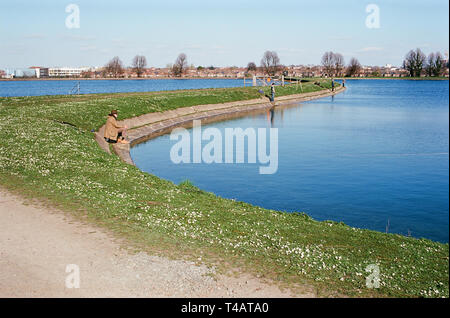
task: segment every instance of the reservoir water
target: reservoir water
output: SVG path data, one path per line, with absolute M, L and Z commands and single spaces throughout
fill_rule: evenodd
M 186 89 L 216 88 L 225 87 L 239 87 L 244 85 L 243 79 L 125 79 L 123 80 L 34 80 L 21 81 L 17 80 L 11 81 L 0 81 L 0 97 L 27 96 L 54 95 L 65 95 L 72 91 L 73 93 L 77 92 L 78 81 L 80 84 L 80 94 L 107 93 L 134 92 L 141 92 L 171 90 Z
M 170 150 L 176 142 L 164 135 L 131 148 L 131 156 L 140 169 L 177 183 L 187 179 L 200 188 L 223 197 L 244 201 L 267 208 L 289 212 L 295 211 L 304 212 L 317 220 L 331 220 L 357 227 L 445 242 L 449 240 L 449 81 L 369 80 L 346 80 L 347 90 L 339 95 L 297 104 L 286 108 L 276 108 L 272 114 L 259 113 L 236 119 L 209 124 L 203 127 L 216 127 L 222 131 L 226 128 L 278 128 L 278 169 L 275 174 L 267 175 L 258 174 L 260 164 L 174 164 L 170 158 Z

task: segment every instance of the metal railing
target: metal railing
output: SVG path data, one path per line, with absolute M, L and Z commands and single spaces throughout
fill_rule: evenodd
M 80 81 L 78 81 L 76 85 L 70 90 L 68 94 L 71 95 L 71 94 L 75 94 L 79 95 L 80 93 Z

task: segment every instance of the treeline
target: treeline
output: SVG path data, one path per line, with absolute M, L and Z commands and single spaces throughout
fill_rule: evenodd
M 437 77 L 441 76 L 446 68 L 448 68 L 448 60 L 445 65 L 445 62 L 440 52 L 438 52 L 429 54 L 428 57 L 418 48 L 415 50 L 410 50 L 406 55 L 402 67 L 409 72 L 411 77 L 419 77 L 423 75 L 433 77 Z
M 285 71 L 286 67 L 280 64 L 280 59 L 275 51 L 266 51 L 261 61 L 259 69 L 254 62 L 250 62 L 247 67 L 247 74 L 254 72 L 260 71 L 270 76 L 276 75 L 283 71 Z M 109 61 L 104 67 L 101 73 L 102 77 L 121 77 L 125 72 L 126 68 L 120 58 L 116 56 Z M 180 53 L 173 64 L 168 64 L 167 66 L 173 76 L 180 77 L 185 74 L 188 69 L 194 67 L 188 65 L 187 57 L 185 53 Z M 147 65 L 146 57 L 138 55 L 133 58 L 130 69 L 140 78 L 144 72 Z M 198 65 L 197 70 L 204 70 L 202 69 L 214 70 L 215 66 L 203 67 Z
M 430 76 L 438 77 L 443 75 L 445 69 L 449 67 L 448 61 L 444 60 L 440 52 L 430 53 L 427 58 L 419 48 L 414 51 L 412 49 L 406 56 L 402 66 L 403 69 L 408 71 L 411 77 Z M 363 68 L 357 58 L 352 57 L 347 65 L 342 54 L 329 51 L 324 53 L 321 60 L 321 64 L 323 68 L 322 76 L 335 77 L 352 77 L 360 74 Z M 248 63 L 246 73 L 250 74 L 258 72 L 273 76 L 287 71 L 286 67 L 280 63 L 280 59 L 275 51 L 265 51 L 259 67 L 253 62 Z M 380 77 L 380 67 L 374 67 L 370 75 L 374 77 Z
M 333 76 L 339 77 L 344 76 L 351 77 L 357 74 L 362 70 L 362 66 L 356 58 L 352 57 L 350 60 L 348 65 L 346 67 L 344 58 L 342 54 L 330 51 L 324 53 L 321 60 L 321 65 L 323 66 L 325 73 L 324 75 L 330 77 L 335 77 Z
M 416 50 L 412 50 L 407 53 L 403 62 L 402 68 L 407 71 L 411 77 L 429 76 L 437 77 L 442 76 L 449 63 L 443 59 L 441 52 L 431 53 L 427 57 L 418 47 Z M 360 74 L 363 68 L 358 59 L 352 57 L 347 65 L 342 54 L 329 51 L 324 53 L 321 60 L 321 64 L 323 68 L 322 76 L 335 77 L 352 77 Z M 255 62 L 249 62 L 246 69 L 245 76 L 249 76 L 258 73 L 262 73 L 272 77 L 281 74 L 287 74 L 288 68 L 281 64 L 278 54 L 274 51 L 265 51 L 258 67 Z M 105 65 L 101 73 L 103 77 L 121 77 L 124 73 L 126 68 L 120 58 L 116 56 Z M 194 67 L 188 65 L 186 53 L 179 54 L 174 63 L 167 66 L 170 70 L 171 75 L 181 77 L 188 69 Z M 132 60 L 130 69 L 140 78 L 145 71 L 147 64 L 145 56 L 137 55 Z M 378 67 L 374 67 L 374 71 L 370 75 L 375 77 L 380 75 Z M 206 67 L 198 66 L 196 70 L 201 70 L 206 69 L 213 70 L 214 66 Z
M 411 77 L 418 77 L 422 76 L 437 77 L 442 76 L 446 68 L 449 67 L 448 61 L 445 61 L 440 52 L 430 53 L 427 57 L 418 47 L 416 50 L 412 50 L 407 53 L 403 62 L 402 67 L 404 70 L 408 71 Z M 325 52 L 322 58 L 321 63 L 324 68 L 326 75 L 331 77 L 336 75 L 337 77 L 344 76 L 351 77 L 360 73 L 362 69 L 362 66 L 356 58 L 352 57 L 346 68 L 344 65 L 344 59 L 342 55 L 338 53 L 329 52 Z M 378 71 L 374 70 L 371 76 L 380 76 Z M 373 69 L 379 69 L 378 67 Z
M 362 68 L 357 59 L 353 58 L 350 60 L 350 64 L 346 67 L 342 54 L 331 52 L 324 53 L 321 62 L 325 71 L 325 75 L 330 77 L 335 76 L 341 76 L 345 74 L 351 76 L 357 73 Z M 259 69 L 253 61 L 247 64 L 247 74 L 250 74 L 258 72 L 271 76 L 277 75 L 282 73 L 287 74 L 288 68 L 280 63 L 280 59 L 275 51 L 266 51 L 262 57 Z
M 116 56 L 109 61 L 104 67 L 101 73 L 103 77 L 112 77 L 117 78 L 122 76 L 125 72 L 126 68 L 120 58 Z M 176 59 L 174 64 L 170 66 L 172 74 L 175 76 L 180 76 L 185 73 L 188 68 L 188 64 L 186 55 L 182 52 Z M 147 65 L 147 61 L 145 57 L 141 55 L 137 55 L 133 58 L 130 69 L 135 73 L 140 78 L 145 71 Z

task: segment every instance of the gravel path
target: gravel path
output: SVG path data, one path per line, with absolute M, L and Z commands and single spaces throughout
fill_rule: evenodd
M 191 262 L 171 260 L 161 257 L 140 253 L 134 254 L 121 247 L 119 242 L 109 233 L 91 224 L 83 223 L 62 212 L 37 205 L 25 205 L 22 199 L 0 188 L 0 297 L 315 297 L 311 291 L 295 295 L 287 291 L 281 291 L 278 287 L 264 283 L 260 279 L 244 274 L 239 277 L 232 277 L 216 274 L 213 269 L 209 269 L 205 266 L 199 266 Z M 77 270 L 79 270 L 79 288 L 69 288 L 65 285 L 76 287 Z

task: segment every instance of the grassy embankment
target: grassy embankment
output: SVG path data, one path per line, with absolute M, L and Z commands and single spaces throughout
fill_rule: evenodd
M 374 77 L 368 76 L 370 77 L 340 77 L 337 79 L 374 79 L 393 80 L 419 80 L 423 81 L 423 80 L 427 81 L 440 80 L 447 80 L 448 82 L 449 78 L 447 77 L 400 77 L 381 77 L 372 76 Z
M 428 81 L 434 81 L 449 80 L 449 78 L 447 77 L 442 76 L 438 77 L 383 77 L 379 76 L 359 77 L 349 77 L 343 76 L 345 77 L 335 77 L 336 80 L 343 80 L 341 79 L 350 80 L 375 80 L 373 79 L 380 80 L 409 80 Z M 303 78 L 303 80 L 311 81 L 318 80 L 323 80 L 323 78 L 319 77 L 312 77 L 308 78 Z
M 192 186 L 189 182 L 176 185 L 121 162 L 118 157 L 104 153 L 95 142 L 91 130 L 104 124 L 106 114 L 112 109 L 118 109 L 121 118 L 199 104 L 217 103 L 258 98 L 257 88 L 232 88 L 146 93 L 0 98 L 0 185 L 31 198 L 37 198 L 54 206 L 107 227 L 128 240 L 135 248 L 167 256 L 182 257 L 218 265 L 223 270 L 238 267 L 289 286 L 304 284 L 315 287 L 321 296 L 340 294 L 354 296 L 449 297 L 448 245 L 429 241 L 353 228 L 337 222 L 318 222 L 301 213 L 286 213 L 264 209 L 245 203 L 221 198 Z M 365 268 L 370 264 L 377 264 L 380 269 L 380 289 L 367 289 Z M 277 96 L 299 93 L 299 88 L 292 86 L 277 89 Z M 303 83 L 304 92 L 321 89 L 311 83 Z

